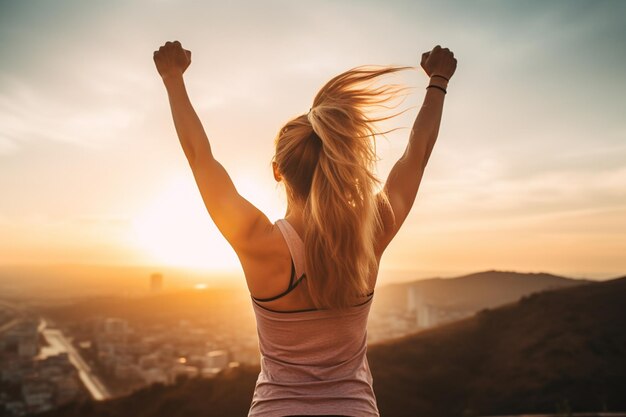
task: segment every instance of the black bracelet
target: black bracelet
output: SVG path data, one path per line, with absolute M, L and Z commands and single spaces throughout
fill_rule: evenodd
M 431 75 L 431 79 L 433 77 L 438 77 L 442 78 L 448 82 L 449 82 L 449 79 L 443 76 L 438 74 L 433 74 L 435 75 Z
M 440 86 L 436 85 L 430 85 L 426 87 L 426 89 L 431 88 L 436 88 L 444 92 L 444 94 L 448 94 L 447 93 L 446 89 Z

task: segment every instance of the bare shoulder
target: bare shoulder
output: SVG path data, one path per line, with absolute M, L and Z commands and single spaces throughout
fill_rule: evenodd
M 257 297 L 269 296 L 283 290 L 284 276 L 289 274 L 291 263 L 290 253 L 282 235 L 275 223 L 262 228 L 257 228 L 254 234 L 250 235 L 246 244 L 238 248 L 236 252 L 242 266 L 249 292 Z

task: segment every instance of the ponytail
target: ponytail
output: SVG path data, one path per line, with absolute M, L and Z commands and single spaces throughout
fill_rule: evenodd
M 378 77 L 414 67 L 356 67 L 331 79 L 318 93 L 308 114 L 290 122 L 278 138 L 276 159 L 292 197 L 304 202 L 305 231 L 304 235 L 306 280 L 311 298 L 317 308 L 346 308 L 373 289 L 369 287 L 370 278 L 377 268 L 374 239 L 382 224 L 378 205 L 387 201 L 383 193 L 375 194 L 380 182 L 373 172 L 376 161 L 374 138 L 380 134 L 373 124 L 398 115 L 376 118 L 371 117 L 366 110 L 372 107 L 382 107 L 405 89 L 396 85 L 389 85 L 373 88 L 372 83 Z M 284 140 L 289 135 L 292 140 Z

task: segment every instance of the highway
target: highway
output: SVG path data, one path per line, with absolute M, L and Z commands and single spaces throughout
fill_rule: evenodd
M 16 325 L 21 321 L 21 318 L 15 318 L 7 322 L 0 326 L 0 334 L 10 329 Z
M 59 329 L 54 329 L 46 328 L 45 321 L 41 332 L 48 342 L 49 346 L 44 348 L 43 355 L 47 356 L 58 353 L 67 352 L 71 362 L 77 370 L 80 378 L 84 385 L 90 393 L 94 400 L 99 401 L 110 399 L 112 396 L 106 387 L 92 371 L 89 366 L 70 342 Z

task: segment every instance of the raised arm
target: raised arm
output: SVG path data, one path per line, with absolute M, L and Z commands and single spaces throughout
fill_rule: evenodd
M 176 131 L 185 155 L 188 161 L 205 205 L 211 217 L 220 231 L 236 251 L 245 249 L 253 234 L 271 225 L 269 219 L 258 209 L 238 193 L 230 177 L 222 165 L 214 158 L 209 141 L 200 120 L 191 103 L 184 84 L 183 74 L 191 62 L 191 52 L 183 49 L 179 41 L 167 43 L 154 52 L 154 62 L 166 88 Z
M 421 66 L 430 78 L 423 103 L 412 128 L 408 144 L 404 153 L 391 170 L 384 188 L 388 196 L 392 212 L 387 218 L 381 244 L 383 250 L 397 233 L 412 207 L 429 158 L 437 138 L 442 115 L 443 105 L 448 83 L 455 71 L 457 62 L 452 52 L 437 45 L 433 50 L 422 55 Z

